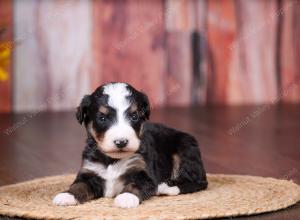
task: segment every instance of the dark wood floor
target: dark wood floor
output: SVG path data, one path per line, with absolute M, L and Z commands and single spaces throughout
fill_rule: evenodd
M 196 136 L 201 145 L 202 154 L 207 171 L 211 173 L 240 174 L 267 176 L 284 179 L 291 179 L 300 185 L 300 105 L 280 105 L 275 107 L 265 106 L 237 107 L 205 107 L 183 108 L 169 108 L 153 110 L 152 119 L 191 133 Z M 0 114 L 0 185 L 4 185 L 32 179 L 32 178 L 75 172 L 79 169 L 81 152 L 84 146 L 85 132 L 76 121 L 73 112 L 65 113 L 9 114 Z M 283 211 L 251 217 L 248 219 L 300 219 L 300 208 L 299 204 Z

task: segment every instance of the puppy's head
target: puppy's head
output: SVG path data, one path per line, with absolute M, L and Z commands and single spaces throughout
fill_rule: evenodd
M 76 116 L 80 124 L 84 123 L 88 132 L 95 140 L 100 151 L 113 158 L 121 158 L 129 156 L 138 150 L 140 145 L 140 135 L 142 132 L 143 123 L 150 117 L 150 108 L 148 99 L 146 95 L 138 91 L 131 86 L 125 83 L 108 83 L 97 88 L 93 94 L 84 96 L 79 107 L 78 106 Z

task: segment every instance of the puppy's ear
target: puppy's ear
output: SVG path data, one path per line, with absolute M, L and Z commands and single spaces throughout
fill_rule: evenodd
M 141 103 L 142 111 L 146 119 L 149 119 L 150 115 L 150 105 L 149 101 L 148 96 L 143 93 L 141 93 Z
M 80 104 L 77 108 L 76 117 L 79 123 L 82 124 L 82 122 L 83 122 L 87 123 L 86 122 L 88 118 L 88 108 L 90 107 L 91 103 L 91 99 L 90 95 L 85 95 L 82 99 Z

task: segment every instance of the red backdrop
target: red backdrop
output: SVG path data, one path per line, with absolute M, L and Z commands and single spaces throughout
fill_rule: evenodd
M 5 28 L 5 32 L 1 31 L 1 43 L 13 40 L 11 49 L 14 53 L 13 73 L 10 66 L 1 61 L 1 67 L 10 76 L 0 82 L 0 109 L 6 111 L 12 108 L 17 111 L 42 110 L 62 110 L 74 108 L 83 94 L 90 92 L 100 84 L 111 81 L 126 81 L 146 92 L 155 106 L 209 104 L 253 104 L 289 102 L 300 102 L 300 89 L 299 82 L 300 72 L 298 65 L 300 58 L 300 2 L 293 0 L 271 1 L 197 0 L 180 1 L 168 0 L 84 1 L 18 1 L 0 0 L 1 29 Z M 12 40 L 12 29 L 15 34 Z

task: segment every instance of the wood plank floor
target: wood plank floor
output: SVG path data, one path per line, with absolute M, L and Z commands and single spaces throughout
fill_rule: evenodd
M 170 126 L 187 131 L 196 136 L 201 146 L 204 163 L 208 172 L 212 173 L 241 174 L 267 176 L 284 179 L 290 179 L 300 185 L 300 105 L 281 105 L 274 107 L 266 106 L 232 107 L 203 107 L 154 109 L 150 120 L 164 123 Z M 10 184 L 38 177 L 76 172 L 80 165 L 81 152 L 84 146 L 85 131 L 77 122 L 73 112 L 58 113 L 8 114 L 0 114 L 0 185 Z M 246 218 L 253 219 L 300 219 L 300 208 L 299 204 L 283 211 Z M 12 219 L 6 217 L 2 219 Z

